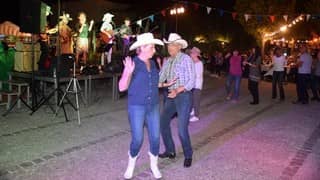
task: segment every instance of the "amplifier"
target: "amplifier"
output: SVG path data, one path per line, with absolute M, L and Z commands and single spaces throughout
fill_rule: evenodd
M 27 43 L 17 42 L 15 47 L 16 47 L 15 57 L 14 62 L 14 69 L 15 71 L 24 72 L 28 72 L 32 71 L 32 62 L 34 62 L 34 69 L 35 71 L 38 70 L 38 62 L 40 58 L 40 53 L 41 53 L 40 49 L 40 45 L 39 43 L 35 43 L 33 48 L 32 48 L 32 44 Z M 34 58 L 33 56 L 34 54 Z

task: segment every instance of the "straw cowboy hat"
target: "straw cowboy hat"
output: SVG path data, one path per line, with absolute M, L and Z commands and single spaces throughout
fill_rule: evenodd
M 164 45 L 162 41 L 158 39 L 155 39 L 152 33 L 144 33 L 137 36 L 137 41 L 132 44 L 129 49 L 129 50 L 133 50 L 141 46 L 149 44 L 153 44 L 162 45 L 162 46 Z
M 69 16 L 71 15 L 67 13 L 67 14 L 64 13 L 63 15 L 59 17 L 60 19 L 65 20 L 71 21 L 73 19 Z
M 168 44 L 175 43 L 176 43 L 181 45 L 183 49 L 187 48 L 188 44 L 186 40 L 182 39 L 180 35 L 176 33 L 170 33 L 169 36 L 168 40 L 164 39 L 163 38 L 164 43 Z
M 114 15 L 110 13 L 105 13 L 107 14 L 104 14 L 102 21 L 106 21 L 108 19 L 112 19 L 110 18 L 114 17 Z

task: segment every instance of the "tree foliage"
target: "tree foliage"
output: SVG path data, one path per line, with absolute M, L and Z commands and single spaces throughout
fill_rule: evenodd
M 261 44 L 263 35 L 266 33 L 275 31 L 279 29 L 281 25 L 285 23 L 283 15 L 288 15 L 288 21 L 295 18 L 298 15 L 295 12 L 296 0 L 261 0 L 257 1 L 247 0 L 237 0 L 234 7 L 235 11 L 238 13 L 238 17 L 239 21 L 248 33 L 253 35 L 255 37 L 258 44 Z M 249 18 L 247 22 L 244 17 L 244 14 L 251 14 L 250 20 Z M 275 16 L 274 22 L 271 21 L 270 16 Z
M 319 0 L 308 0 L 310 1 L 306 1 L 304 6 L 305 12 L 306 14 L 317 15 L 319 14 L 320 10 L 320 5 Z M 319 20 L 320 20 L 319 17 L 313 17 L 315 18 L 310 18 L 308 22 L 309 26 L 308 30 L 309 29 L 311 30 L 310 34 L 313 36 L 319 36 L 320 27 Z

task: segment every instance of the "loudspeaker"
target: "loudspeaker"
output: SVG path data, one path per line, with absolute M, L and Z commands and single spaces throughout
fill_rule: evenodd
M 73 66 L 74 60 L 75 62 L 75 58 L 74 54 L 62 54 L 60 57 L 60 58 L 57 56 L 52 59 L 49 75 L 49 76 L 53 76 L 54 71 L 57 70 L 59 74 L 59 77 L 69 77 L 71 75 L 71 71 L 70 70 Z M 59 63 L 59 67 L 58 65 Z
M 21 0 L 20 3 L 20 30 L 21 32 L 37 34 L 40 33 L 40 27 L 41 1 L 39 0 Z

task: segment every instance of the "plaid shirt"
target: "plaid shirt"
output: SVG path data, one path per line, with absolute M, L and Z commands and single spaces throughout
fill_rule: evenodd
M 179 52 L 176 57 L 171 57 L 165 62 L 161 71 L 160 72 L 160 77 L 159 82 L 162 83 L 166 81 L 169 81 L 175 78 L 178 78 L 176 82 L 176 83 L 169 87 L 167 88 L 171 89 L 175 89 L 181 86 L 182 86 L 186 89 L 184 90 L 190 91 L 195 85 L 195 80 L 196 76 L 194 64 L 190 56 L 187 55 L 183 53 Z

